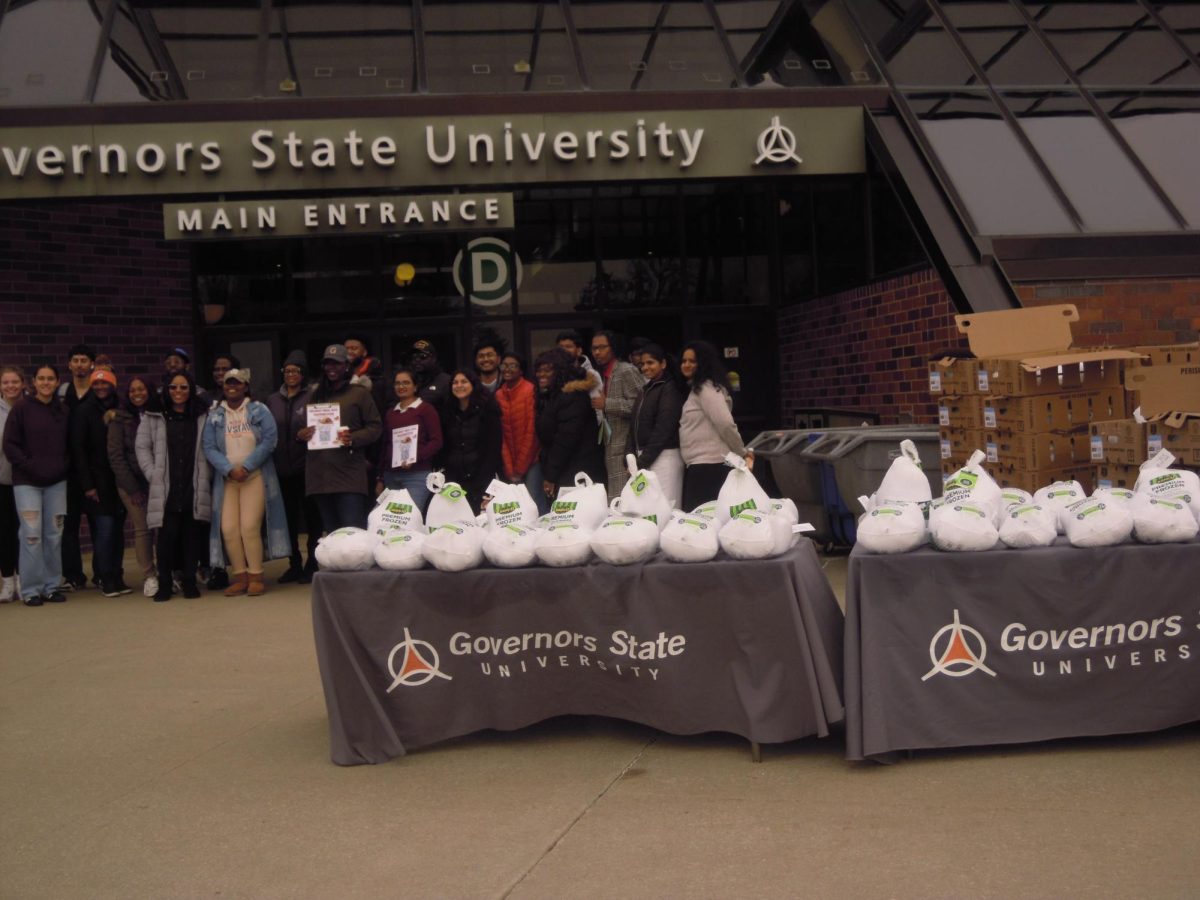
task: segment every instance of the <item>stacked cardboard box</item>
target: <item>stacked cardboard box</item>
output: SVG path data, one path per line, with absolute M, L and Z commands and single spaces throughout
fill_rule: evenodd
M 1125 390 L 1122 384 L 1122 363 L 1140 358 L 1136 352 L 1113 349 L 1093 351 L 1071 349 L 1070 322 L 1079 319 L 1075 306 L 1056 306 L 957 317 L 959 330 L 966 333 L 975 358 L 937 360 L 931 368 L 931 392 L 938 396 L 943 475 L 949 475 L 963 464 L 975 448 L 986 452 L 985 468 L 1000 484 L 1032 491 L 1056 480 L 1075 479 L 1092 489 L 1093 473 L 1090 427 L 1097 422 L 1124 419 L 1127 413 Z

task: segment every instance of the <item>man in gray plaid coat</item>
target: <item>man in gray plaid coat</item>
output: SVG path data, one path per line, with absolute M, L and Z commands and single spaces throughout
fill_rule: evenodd
M 607 491 L 609 499 L 619 496 L 629 476 L 625 463 L 625 459 L 633 409 L 644 382 L 641 373 L 632 365 L 619 359 L 617 352 L 617 338 L 612 331 L 596 331 L 592 339 L 591 350 L 596 370 L 603 378 L 603 391 L 592 399 L 593 407 L 602 413 L 601 430 L 605 447 L 605 462 L 607 477 Z

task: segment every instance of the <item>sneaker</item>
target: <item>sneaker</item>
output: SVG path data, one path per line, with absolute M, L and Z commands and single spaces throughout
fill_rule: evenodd
M 158 578 L 154 574 L 146 577 L 143 586 L 143 595 L 146 597 L 153 597 L 157 594 L 159 586 Z
M 131 588 L 124 582 L 122 574 L 118 574 L 114 580 L 114 584 L 120 595 L 127 595 L 133 592 Z
M 211 575 L 206 584 L 207 590 L 222 590 L 229 586 L 229 579 L 227 571 L 223 568 L 219 568 L 213 567 Z
M 196 583 L 194 582 L 186 582 L 182 587 L 182 596 L 186 599 L 197 599 L 201 597 L 201 593 Z
M 87 580 L 86 576 L 81 574 L 65 577 L 63 580 L 63 585 L 60 585 L 60 591 L 82 590 L 87 587 Z
M 107 579 L 102 579 L 100 589 L 103 596 L 110 598 L 120 596 L 121 592 L 113 580 Z
M 15 575 L 8 577 L 3 577 L 0 581 L 0 603 L 7 603 L 16 599 L 16 592 Z
M 32 607 L 39 607 L 43 605 L 45 601 L 43 597 L 39 595 L 33 595 L 22 599 L 24 605 Z
M 66 595 L 60 591 L 53 591 L 53 592 L 43 597 L 44 602 L 55 603 L 60 603 L 68 601 Z

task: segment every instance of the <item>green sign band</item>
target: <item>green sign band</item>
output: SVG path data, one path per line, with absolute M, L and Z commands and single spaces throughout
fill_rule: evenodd
M 334 197 L 299 199 L 260 199 L 214 203 L 164 204 L 164 237 L 171 240 L 312 235 L 491 230 L 512 228 L 514 224 L 512 194 L 499 192 L 484 194 Z
M 529 115 L 189 123 L 11 128 L 0 133 L 0 199 L 124 195 L 173 195 L 405 189 L 445 186 L 661 179 L 747 177 L 764 175 L 857 173 L 865 170 L 862 110 L 850 107 L 825 108 L 689 110 Z

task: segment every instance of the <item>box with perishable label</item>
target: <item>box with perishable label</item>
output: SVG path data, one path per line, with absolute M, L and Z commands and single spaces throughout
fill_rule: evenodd
M 1023 469 L 997 464 L 987 464 L 986 469 L 1001 488 L 1018 488 L 1032 493 L 1043 487 L 1058 481 L 1077 480 L 1090 494 L 1093 484 L 1093 471 L 1091 466 L 1083 465 L 1052 469 Z
M 984 429 L 1008 432 L 1034 432 L 1069 431 L 1099 419 L 1109 420 L 1122 417 L 1126 414 L 1125 391 L 1119 387 L 1096 391 L 1078 391 L 1055 395 L 1012 397 L 987 397 L 982 399 L 982 416 Z
M 1172 427 L 1164 422 L 1151 422 L 1145 425 L 1145 446 L 1146 458 L 1153 457 L 1160 449 L 1167 449 L 1175 456 L 1179 464 L 1187 466 L 1200 465 L 1200 418 L 1191 417 L 1184 419 L 1180 427 Z
M 1048 470 L 1089 462 L 1088 432 L 1080 430 L 1074 433 L 1009 433 L 987 432 L 985 442 L 986 462 L 1017 469 L 1032 470 Z
M 944 461 L 951 460 L 964 462 L 975 450 L 984 450 L 984 431 L 975 429 L 963 430 L 949 428 L 939 428 L 940 459 Z
M 1095 488 L 1124 488 L 1132 490 L 1135 486 L 1140 469 L 1140 466 L 1113 464 L 1106 463 L 1094 466 L 1093 476 Z
M 969 396 L 943 397 L 938 404 L 938 423 L 940 428 L 949 428 L 961 430 L 979 430 L 982 426 L 982 416 L 979 396 Z
M 946 357 L 932 362 L 929 371 L 929 385 L 930 393 L 936 396 L 962 396 L 976 393 L 975 386 L 975 377 L 973 365 L 976 360 L 951 357 Z
M 1089 428 L 1089 460 L 1095 463 L 1105 462 L 1116 465 L 1136 465 L 1147 460 L 1146 425 L 1131 419 L 1095 422 Z

